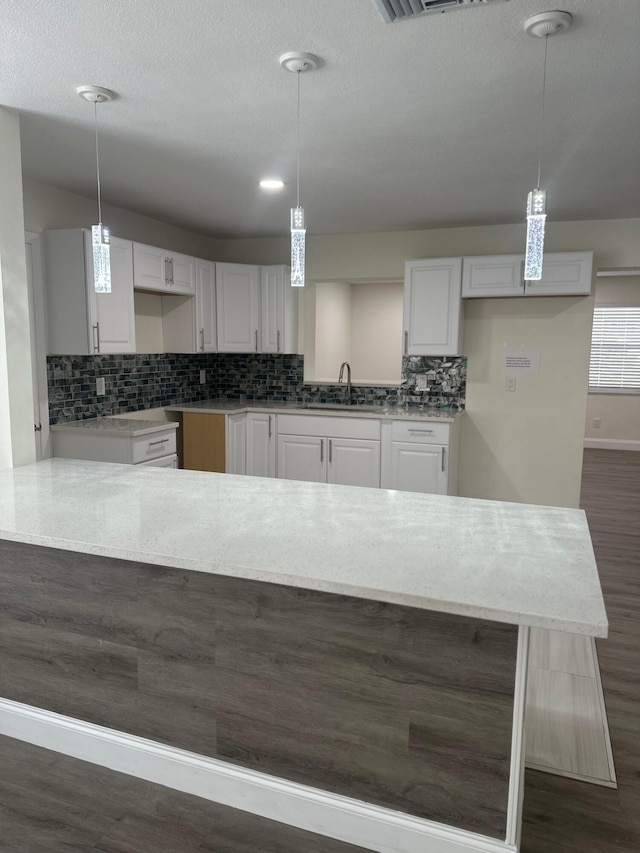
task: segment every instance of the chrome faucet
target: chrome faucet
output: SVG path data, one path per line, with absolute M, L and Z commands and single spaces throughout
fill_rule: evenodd
M 351 368 L 349 363 L 345 361 L 341 365 L 339 373 L 338 383 L 342 385 L 344 373 L 345 366 L 347 370 L 346 401 L 348 405 L 352 405 L 352 396 L 351 373 Z

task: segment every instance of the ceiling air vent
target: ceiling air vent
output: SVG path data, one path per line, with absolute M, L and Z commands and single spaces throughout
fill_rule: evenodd
M 442 13 L 456 9 L 468 8 L 500 2 L 507 2 L 507 0 L 375 0 L 378 9 L 385 22 L 392 23 L 422 15 Z

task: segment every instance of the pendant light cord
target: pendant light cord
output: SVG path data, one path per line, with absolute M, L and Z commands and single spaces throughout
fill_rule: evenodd
M 95 135 L 96 161 L 97 183 L 98 220 L 99 225 L 102 225 L 101 196 L 100 168 L 99 157 L 98 129 L 97 112 L 97 99 L 94 103 L 94 113 Z
M 300 78 L 301 72 L 299 69 L 297 72 L 297 207 L 300 208 Z
M 549 35 L 545 35 L 544 65 L 543 66 L 543 79 L 541 103 L 540 122 L 540 131 L 538 165 L 537 188 L 540 189 L 542 152 L 544 141 L 544 127 L 545 105 L 546 82 L 547 74 L 547 56 Z

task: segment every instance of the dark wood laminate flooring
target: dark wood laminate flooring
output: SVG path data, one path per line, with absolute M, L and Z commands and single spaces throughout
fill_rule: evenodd
M 609 639 L 597 642 L 618 783 L 617 791 L 534 771 L 526 772 L 522 853 L 640 853 L 640 452 L 587 450 L 584 457 L 581 505 L 586 511 L 590 527 L 610 624 Z

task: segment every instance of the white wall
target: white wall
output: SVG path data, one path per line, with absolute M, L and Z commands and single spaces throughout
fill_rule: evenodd
M 631 394 L 611 393 L 590 393 L 588 397 L 585 431 L 585 439 L 609 442 L 625 441 L 637 442 L 640 448 L 640 393 Z M 617 303 L 629 305 L 633 304 L 640 305 L 640 276 L 606 277 L 597 280 L 595 302 L 603 304 Z M 596 419 L 600 419 L 600 427 L 595 426 Z
M 19 119 L 17 115 L 0 107 L 0 185 L 2 192 L 0 207 L 0 467 L 13 467 L 35 461 L 34 413 L 29 322 L 29 306 L 25 251 Z
M 25 178 L 23 182 L 24 204 L 24 227 L 26 231 L 40 232 L 47 229 L 60 228 L 89 228 L 96 223 L 97 207 L 95 198 L 87 198 L 62 189 Z M 218 241 L 210 237 L 196 234 L 160 221 L 103 203 L 103 220 L 114 236 L 160 247 L 206 259 L 219 260 Z
M 468 411 L 461 425 L 460 494 L 544 504 L 571 506 L 578 505 L 587 392 L 588 355 L 591 331 L 593 298 L 543 298 L 466 301 L 465 353 L 470 370 L 467 391 Z M 312 281 L 402 278 L 405 259 L 483 254 L 523 253 L 525 243 L 525 224 L 390 233 L 335 236 L 307 236 L 307 274 Z M 640 220 L 623 220 L 547 223 L 546 251 L 595 250 L 595 267 L 640 267 Z M 504 377 L 496 359 L 504 343 L 541 345 L 543 366 L 538 377 L 520 377 L 515 394 L 504 392 Z M 225 260 L 285 264 L 288 254 L 287 238 L 275 240 L 226 240 L 219 246 Z
M 329 282 L 316 285 L 315 340 L 315 369 L 313 376 L 316 382 L 337 382 L 340 367 L 343 361 L 351 362 L 351 319 L 352 315 L 351 292 L 351 284 L 343 282 Z
M 352 284 L 351 353 L 354 383 L 359 376 L 365 381 L 383 385 L 389 383 L 400 383 L 401 379 L 403 302 L 403 284 L 396 282 L 369 282 Z

